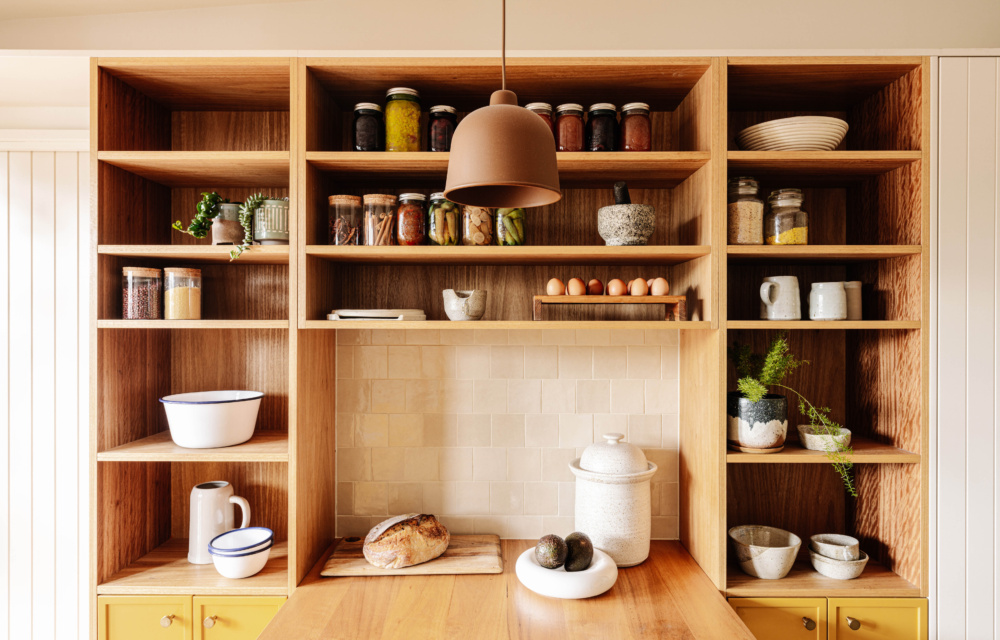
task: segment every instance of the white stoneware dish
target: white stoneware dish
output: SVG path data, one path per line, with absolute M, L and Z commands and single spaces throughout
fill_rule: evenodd
M 861 551 L 859 559 L 851 561 L 838 560 L 830 558 L 810 550 L 810 558 L 814 569 L 822 575 L 833 579 L 844 580 L 848 580 L 858 578 L 862 573 L 869 557 L 865 552 Z
M 851 433 L 848 429 L 841 427 L 841 434 L 836 436 L 828 435 L 824 433 L 816 433 L 816 430 L 820 428 L 813 425 L 801 424 L 797 426 L 800 442 L 804 448 L 811 450 L 822 451 L 829 451 L 836 450 L 837 443 L 845 447 L 849 446 L 851 441 Z
M 237 529 L 218 535 L 207 545 L 211 552 L 220 555 L 233 555 L 261 550 L 273 541 L 274 534 L 271 529 L 264 527 L 246 527 L 248 528 Z
M 785 577 L 792 568 L 801 544 L 801 539 L 793 533 L 774 527 L 755 525 L 742 525 L 731 528 L 728 532 L 741 570 L 754 577 L 764 579 L 780 579 Z
M 273 545 L 273 539 L 266 546 L 239 553 L 227 554 L 221 554 L 210 549 L 213 563 L 217 571 L 224 577 L 234 579 L 243 579 L 259 573 L 264 567 L 269 557 L 269 552 Z
M 810 537 L 810 550 L 832 559 L 844 561 L 853 561 L 858 560 L 860 556 L 859 541 L 855 538 L 841 534 L 817 534 Z
M 165 409 L 171 437 L 176 445 L 186 448 L 216 448 L 232 446 L 245 442 L 253 436 L 259 407 L 264 394 L 258 391 L 238 390 L 222 390 L 169 395 L 159 399 Z
M 618 569 L 611 557 L 596 547 L 591 564 L 586 570 L 575 572 L 566 572 L 563 566 L 556 569 L 547 569 L 538 564 L 534 547 L 523 552 L 516 561 L 515 572 L 521 583 L 529 589 L 543 596 L 565 599 L 581 599 L 599 595 L 609 590 L 616 582 L 618 575 Z

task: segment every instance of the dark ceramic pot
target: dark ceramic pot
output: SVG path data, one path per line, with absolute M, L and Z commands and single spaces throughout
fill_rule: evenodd
M 730 447 L 742 449 L 765 450 L 769 452 L 777 452 L 783 448 L 787 432 L 787 399 L 784 395 L 768 394 L 759 402 L 753 403 L 738 392 L 728 392 L 727 397 L 727 439 Z

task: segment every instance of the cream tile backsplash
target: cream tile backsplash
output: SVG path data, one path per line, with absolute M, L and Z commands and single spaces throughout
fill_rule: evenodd
M 342 330 L 338 332 L 337 439 L 337 534 L 364 535 L 370 527 L 390 515 L 418 511 L 434 513 L 455 533 L 496 533 L 508 538 L 535 538 L 547 533 L 568 534 L 573 530 L 575 485 L 567 464 L 604 433 L 623 432 L 660 468 L 652 483 L 653 538 L 678 538 L 678 332 L 674 330 Z

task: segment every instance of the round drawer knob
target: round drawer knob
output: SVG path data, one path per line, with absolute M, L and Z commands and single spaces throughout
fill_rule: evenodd
M 851 630 L 855 630 L 855 631 L 860 629 L 861 625 L 860 621 L 849 616 L 845 618 L 848 626 Z
M 214 615 L 206 618 L 203 622 L 203 626 L 209 629 L 214 627 L 218 618 L 219 617 Z
M 167 615 L 163 616 L 160 620 L 160 626 L 164 628 L 170 627 L 175 617 L 172 613 L 171 615 Z
M 806 630 L 811 631 L 816 630 L 816 622 L 810 618 L 806 617 L 803 617 L 802 620 L 804 626 Z

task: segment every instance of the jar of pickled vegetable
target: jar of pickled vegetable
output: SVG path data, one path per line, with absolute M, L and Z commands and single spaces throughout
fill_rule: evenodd
M 399 196 L 399 202 L 397 210 L 397 241 L 399 245 L 406 246 L 422 245 L 425 241 L 426 235 L 426 196 L 418 193 L 404 193 Z
M 421 109 L 418 92 L 413 89 L 402 87 L 397 87 L 388 90 L 385 111 L 385 142 L 387 151 L 420 151 L 420 123 Z
M 445 152 L 450 151 L 450 145 L 457 123 L 457 112 L 454 107 L 443 105 L 438 105 L 431 108 L 429 112 L 428 131 L 428 150 L 435 152 Z
M 526 244 L 525 239 L 525 209 L 521 208 L 498 208 L 496 214 L 496 233 L 497 245 L 506 246 L 522 245 Z
M 651 151 L 651 124 L 648 103 L 634 102 L 623 105 L 621 123 L 621 148 L 625 151 Z
M 770 210 L 764 221 L 764 231 L 766 238 L 766 243 L 770 245 L 808 245 L 808 214 L 800 208 L 804 198 L 800 189 L 780 189 L 771 192 L 768 201 Z
M 586 130 L 585 148 L 590 151 L 614 151 L 618 150 L 617 121 L 617 113 L 615 105 L 608 103 L 598 103 L 591 106 L 588 112 L 588 118 Z
M 469 246 L 487 246 L 493 243 L 493 211 L 488 208 L 465 205 L 462 209 L 462 244 Z
M 428 210 L 428 238 L 430 244 L 444 246 L 457 245 L 459 236 L 458 215 L 458 205 L 446 199 L 442 192 L 431 194 L 430 206 Z
M 583 109 L 582 105 L 574 103 L 568 103 L 557 106 L 556 111 L 556 137 L 557 151 L 581 151 L 584 147 L 584 132 Z
M 328 210 L 328 225 L 329 229 L 328 244 L 333 245 L 360 245 L 362 214 L 362 197 L 350 195 L 333 195 L 328 198 L 329 205 Z
M 552 116 L 552 107 L 550 104 L 542 102 L 534 102 L 526 105 L 525 108 L 540 116 L 546 123 L 552 132 L 555 136 L 555 131 L 554 122 Z
M 364 207 L 364 228 L 363 239 L 366 246 L 395 245 L 395 222 L 396 196 L 384 194 L 368 194 L 363 197 Z
M 385 151 L 385 129 L 381 107 L 374 103 L 357 103 L 354 108 L 354 116 L 352 128 L 354 151 Z

